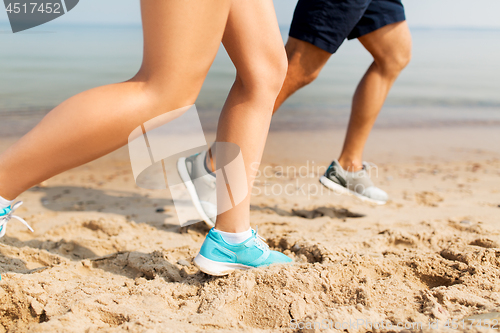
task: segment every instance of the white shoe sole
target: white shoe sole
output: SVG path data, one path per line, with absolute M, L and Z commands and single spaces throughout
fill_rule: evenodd
M 348 189 L 336 183 L 324 176 L 322 176 L 319 180 L 321 184 L 333 191 L 338 193 L 345 194 L 356 197 L 362 201 L 379 205 L 385 205 L 387 201 L 376 200 L 369 198 L 358 193 Z
M 240 264 L 227 263 L 217 262 L 204 257 L 199 253 L 194 260 L 195 265 L 203 272 L 209 275 L 216 276 L 223 276 L 227 275 L 235 270 L 247 270 L 253 268 L 252 266 L 248 266 Z
M 191 197 L 193 203 L 197 211 L 200 215 L 203 220 L 208 226 L 212 227 L 216 226 L 214 224 L 205 212 L 203 208 L 200 200 L 196 191 L 196 189 L 191 179 L 185 163 L 186 158 L 183 157 L 178 160 L 177 164 L 177 168 L 179 175 L 184 183 Z

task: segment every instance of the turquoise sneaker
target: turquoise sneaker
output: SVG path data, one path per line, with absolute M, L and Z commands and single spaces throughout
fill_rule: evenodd
M 22 202 L 18 202 L 12 206 L 2 209 L 0 209 L 0 238 L 1 238 L 5 235 L 6 231 L 6 226 L 7 224 L 10 220 L 12 218 L 16 219 L 23 223 L 29 230 L 33 232 L 33 230 L 26 221 L 21 218 L 17 216 L 13 215 L 14 211 L 18 208 L 24 203 Z M 0 282 L 1 280 L 1 275 L 0 277 Z
M 204 273 L 215 276 L 224 276 L 237 269 L 244 270 L 260 267 L 266 267 L 272 264 L 289 263 L 293 260 L 281 253 L 276 251 L 271 251 L 260 235 L 254 230 L 252 230 L 252 237 L 241 243 L 237 244 L 230 244 L 225 241 L 221 235 L 212 228 L 208 234 L 201 248 L 199 253 L 194 260 L 195 265 Z
M 13 218 L 21 222 L 32 232 L 33 232 L 33 230 L 25 220 L 17 216 L 13 215 L 14 211 L 20 207 L 23 203 L 22 201 L 15 203 L 13 206 L 2 209 L 0 209 L 0 238 L 1 238 L 5 235 L 7 223 L 9 222 L 11 218 Z

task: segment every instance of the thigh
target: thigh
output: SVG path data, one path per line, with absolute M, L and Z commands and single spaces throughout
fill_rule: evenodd
M 280 61 L 286 69 L 286 55 L 275 12 L 272 0 L 233 0 L 230 11 L 226 28 L 223 39 L 223 43 L 240 76 L 251 77 L 266 70 L 266 66 Z
M 403 21 L 404 22 L 393 23 L 361 37 L 358 39 L 362 44 L 372 55 L 377 60 L 382 60 L 388 57 L 392 59 L 399 55 L 405 56 L 411 53 L 412 42 L 411 35 L 407 22 Z
M 144 52 L 143 63 L 137 77 L 142 80 L 154 83 L 158 82 L 160 86 L 164 89 L 170 85 L 175 86 L 187 84 L 201 85 L 217 53 L 223 35 L 232 0 L 141 0 L 141 7 L 144 37 Z

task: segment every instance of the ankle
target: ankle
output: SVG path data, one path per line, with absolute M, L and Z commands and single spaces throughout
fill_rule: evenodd
M 218 230 L 217 228 L 214 228 L 214 231 L 220 234 L 225 241 L 230 244 L 238 244 L 243 242 L 252 237 L 252 230 L 250 227 L 246 230 L 241 232 L 230 232 Z
M 233 223 L 229 224 L 223 223 L 217 221 L 215 225 L 214 229 L 218 231 L 230 233 L 239 233 L 248 231 L 250 228 L 250 224 L 248 223 L 236 224 L 236 225 Z
M 251 227 L 250 226 L 250 215 L 243 212 L 240 213 L 235 211 L 234 207 L 233 209 L 218 215 L 216 221 L 214 229 L 218 231 L 226 232 L 231 233 L 239 233 L 248 231 Z M 248 211 L 249 214 L 249 208 Z
M 205 167 L 208 172 L 213 173 L 215 172 L 215 165 L 214 160 L 212 155 L 213 153 L 212 149 L 210 148 L 207 152 L 205 160 Z
M 338 161 L 341 167 L 346 171 L 351 172 L 355 172 L 359 171 L 363 169 L 363 164 L 361 160 L 357 159 L 343 158 L 342 157 L 338 159 Z

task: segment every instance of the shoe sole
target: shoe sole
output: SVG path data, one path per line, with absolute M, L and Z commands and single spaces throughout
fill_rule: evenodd
M 247 270 L 255 267 L 240 264 L 228 263 L 224 263 L 211 260 L 199 254 L 193 260 L 195 265 L 203 272 L 209 275 L 216 276 L 223 276 L 227 275 L 236 270 Z
M 385 205 L 386 201 L 377 200 L 371 199 L 356 192 L 350 190 L 336 183 L 324 176 L 322 176 L 319 180 L 322 185 L 335 192 L 348 195 L 353 196 L 361 200 L 361 201 L 375 204 L 380 205 Z
M 178 159 L 177 165 L 177 169 L 178 173 L 185 185 L 191 197 L 193 203 L 196 209 L 200 216 L 207 225 L 211 227 L 215 226 L 214 224 L 205 212 L 201 204 L 201 202 L 197 194 L 196 189 L 191 179 L 185 163 L 186 159 L 185 157 Z

